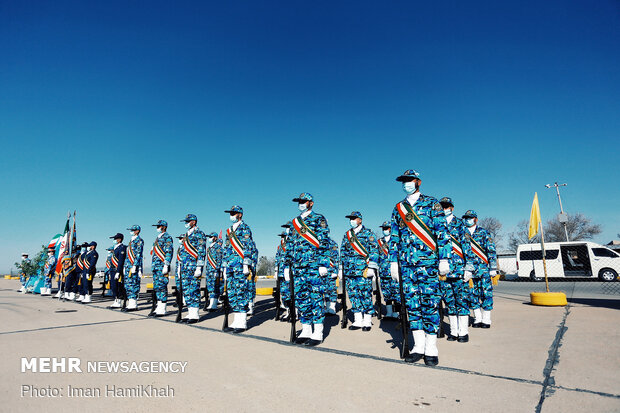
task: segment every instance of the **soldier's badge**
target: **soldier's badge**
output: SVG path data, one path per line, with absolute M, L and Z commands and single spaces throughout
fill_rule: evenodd
M 410 222 L 413 220 L 414 216 L 412 212 L 408 212 L 405 216 L 406 220 Z
M 398 224 L 401 229 L 405 227 L 405 224 L 403 220 L 401 219 L 400 218 Z
M 336 245 L 334 245 L 332 249 L 335 251 L 337 251 L 338 250 L 338 246 Z
M 322 228 L 326 228 L 327 226 L 327 224 L 326 219 L 325 221 L 324 219 L 320 221 L 320 225 Z
M 374 236 L 370 236 L 369 239 L 370 242 L 374 242 L 375 240 Z
M 439 202 L 438 202 L 433 205 L 433 209 L 436 211 L 442 212 L 443 210 L 443 208 Z
M 306 227 L 301 227 L 300 232 L 302 233 L 300 234 L 305 234 L 307 231 Z
M 250 234 L 246 234 L 243 236 L 247 239 L 251 238 L 250 237 Z

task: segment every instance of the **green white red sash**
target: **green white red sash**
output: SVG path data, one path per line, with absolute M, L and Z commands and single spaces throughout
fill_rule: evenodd
M 116 268 L 118 268 L 119 261 L 118 260 L 116 257 L 117 256 L 112 255 L 111 257 L 111 261 L 112 265 Z
M 177 250 L 177 257 L 176 255 L 177 262 L 181 261 L 180 254 L 180 253 L 182 246 L 178 246 L 180 247 Z
M 284 240 L 285 239 L 281 239 L 281 245 L 280 243 L 281 249 L 284 252 L 286 252 L 286 244 Z
M 136 259 L 136 256 L 130 244 L 127 249 L 127 258 L 128 258 L 131 265 L 133 266 L 134 263 Z
M 232 228 L 228 228 L 227 230 L 227 234 L 230 244 L 234 250 L 239 256 L 242 260 L 244 258 L 244 254 L 243 247 L 235 232 Z
M 319 248 L 320 244 L 319 240 L 316 234 L 309 228 L 301 217 L 296 217 L 292 222 L 293 226 L 300 236 L 314 247 Z
M 413 210 L 410 205 L 404 202 L 400 202 L 395 206 L 402 220 L 413 234 L 424 244 L 433 251 L 436 251 L 437 245 L 435 237 L 427 226 Z
M 451 239 L 452 247 L 453 252 L 458 255 L 461 259 L 464 259 L 464 256 L 461 244 L 459 243 L 455 237 L 451 235 Z
M 381 238 L 379 238 L 378 241 L 379 246 L 382 253 L 387 256 L 389 253 L 389 249 L 387 243 Z
M 483 248 L 478 244 L 470 234 L 469 238 L 473 253 L 481 259 L 484 263 L 488 265 L 489 261 L 486 253 L 485 253 Z
M 335 268 L 335 263 L 333 259 L 331 257 L 330 259 L 330 267 Z
M 106 269 L 110 269 L 111 267 L 111 265 L 110 260 L 106 260 Z
M 348 240 L 349 241 L 351 246 L 354 251 L 364 258 L 368 258 L 368 253 L 366 249 L 361 243 L 355 234 L 353 229 L 347 231 L 346 235 Z
M 82 260 L 82 259 L 81 255 L 77 260 L 77 265 L 79 268 L 79 269 L 83 270 L 84 268 L 84 264 Z
M 198 258 L 198 252 L 196 248 L 191 244 L 187 235 L 183 238 L 182 244 L 184 248 L 190 256 L 197 260 Z
M 210 247 L 207 251 L 207 260 L 213 269 L 216 269 L 217 267 L 215 259 L 215 257 L 213 257 L 213 253 L 211 248 Z
M 88 270 L 90 267 L 90 262 L 88 260 L 84 259 L 83 258 L 83 263 L 84 269 Z
M 154 244 L 152 252 L 163 262 L 165 262 L 165 254 L 163 250 L 157 241 L 157 239 Z

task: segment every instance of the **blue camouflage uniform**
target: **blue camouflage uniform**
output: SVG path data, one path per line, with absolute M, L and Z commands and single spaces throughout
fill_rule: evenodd
M 381 291 L 386 304 L 390 305 L 394 302 L 400 302 L 399 287 L 398 283 L 391 278 L 390 270 L 389 249 L 389 236 L 383 236 L 377 240 L 378 248 L 378 260 L 380 279 Z M 385 221 L 381 227 L 382 229 L 391 227 L 389 221 Z
M 326 301 L 335 303 L 338 299 L 337 286 L 337 274 L 341 264 L 340 260 L 340 256 L 338 244 L 329 237 L 329 260 L 328 275 L 329 276 L 325 277 L 324 296 Z
M 495 245 L 488 231 L 477 225 L 472 235 L 468 229 L 466 229 L 466 234 L 469 238 L 472 250 L 474 270 L 472 276 L 474 286 L 469 292 L 469 305 L 472 310 L 480 308 L 484 310 L 489 311 L 493 309 L 493 290 L 491 278 L 489 270 L 497 270 L 497 258 Z M 468 217 L 477 218 L 476 212 L 468 210 L 462 218 L 467 219 Z M 488 262 L 486 262 L 475 253 L 478 246 Z
M 282 301 L 285 305 L 290 298 L 290 289 L 287 283 L 284 278 L 284 270 L 286 267 L 285 257 L 286 255 L 286 233 L 282 233 L 280 243 L 277 248 L 275 259 L 275 264 L 277 268 L 277 276 L 280 281 L 280 292 Z
M 351 229 L 346 232 L 341 243 L 340 255 L 343 272 L 343 277 L 346 283 L 347 292 L 351 305 L 352 313 L 374 314 L 375 312 L 373 305 L 372 296 L 373 289 L 372 284 L 372 277 L 365 277 L 365 270 L 368 268 L 378 269 L 377 263 L 378 259 L 377 238 L 373 231 L 360 224 L 361 228 L 356 234 L 355 229 Z M 362 217 L 361 213 L 355 211 L 346 217 L 352 219 Z
M 24 288 L 28 280 L 25 273 L 22 271 L 20 274 L 20 282 Z M 29 263 L 32 261 L 28 258 L 23 258 L 21 262 L 24 263 Z
M 253 298 L 252 288 L 254 284 L 243 272 L 243 266 L 246 265 L 250 268 L 251 273 L 255 273 L 258 252 L 252 237 L 252 233 L 250 228 L 242 219 L 235 228 L 235 223 L 226 231 L 226 242 L 223 249 L 222 266 L 226 268 L 226 285 L 229 303 L 233 313 L 242 313 L 246 312 L 246 308 Z M 239 213 L 243 214 L 243 209 L 238 206 L 234 206 L 225 213 Z
M 173 257 L 174 250 L 172 237 L 166 232 L 162 231 L 157 236 L 154 242 L 151 250 L 152 258 L 151 267 L 153 279 L 153 288 L 155 292 L 157 300 L 163 303 L 167 302 L 168 291 L 167 288 L 169 280 L 169 274 Z M 167 221 L 160 220 L 152 226 L 168 227 Z M 168 266 L 168 273 L 164 274 L 163 273 L 164 266 Z
M 143 264 L 143 254 L 144 240 L 138 235 L 134 235 L 128 243 L 126 251 L 126 258 L 124 264 L 124 284 L 128 299 L 137 300 L 139 296 L 140 286 Z M 135 225 L 127 229 L 130 231 L 140 230 L 139 226 Z M 135 268 L 135 272 L 130 272 L 134 266 Z
M 50 257 L 49 255 L 44 268 L 45 283 L 44 287 L 47 288 L 52 288 L 52 282 L 53 276 L 55 273 L 55 269 L 57 261 L 55 256 L 53 253 Z
M 398 262 L 402 279 L 404 293 L 411 330 L 422 330 L 427 334 L 436 335 L 439 327 L 438 305 L 441 298 L 438 276 L 438 260 L 449 260 L 451 256 L 451 247 L 449 234 L 442 208 L 437 199 L 426 195 L 420 194 L 416 202 L 412 206 L 406 198 L 402 201 L 402 205 L 411 208 L 430 232 L 429 236 L 433 239 L 435 247 L 431 248 L 409 229 L 407 223 L 414 225 L 415 220 L 414 215 L 409 212 L 405 213 L 403 219 L 399 213 L 401 203 L 397 204 L 393 211 L 391 219 L 391 235 L 389 247 L 390 255 L 390 262 Z
M 325 217 L 311 210 L 302 218 L 307 211 L 298 216 L 292 221 L 293 227 L 286 242 L 285 262 L 292 263 L 291 274 L 294 284 L 295 301 L 301 324 L 323 324 L 325 315 L 325 306 L 323 298 L 323 291 L 325 282 L 319 274 L 319 267 L 329 268 L 329 229 Z M 312 195 L 303 192 L 298 198 L 293 199 L 294 203 L 300 200 L 313 201 Z
M 216 291 L 216 279 L 218 276 L 222 263 L 223 250 L 222 241 L 219 239 L 217 234 L 214 232 L 208 235 L 210 236 L 208 237 L 217 239 L 208 248 L 206 252 L 205 276 L 206 286 L 209 294 L 209 298 L 218 298 L 219 291 Z
M 206 234 L 196 226 L 188 230 L 181 242 L 183 246 L 181 256 L 181 273 L 184 299 L 188 308 L 198 308 L 200 301 L 200 291 L 201 277 L 195 274 L 197 268 L 202 271 L 205 263 L 206 249 Z M 188 214 L 185 219 L 181 220 L 183 222 L 197 221 L 197 217 L 192 214 Z
M 464 271 L 468 271 L 473 272 L 474 268 L 473 263 L 474 259 L 468 237 L 466 227 L 461 219 L 453 215 L 447 225 L 451 237 L 452 253 L 450 263 L 450 271 L 445 278 L 440 281 L 440 285 L 443 299 L 446 304 L 446 311 L 449 316 L 457 315 L 462 316 L 469 314 L 469 289 L 467 283 L 463 280 Z M 450 198 L 442 198 L 440 202 L 443 206 L 453 206 Z

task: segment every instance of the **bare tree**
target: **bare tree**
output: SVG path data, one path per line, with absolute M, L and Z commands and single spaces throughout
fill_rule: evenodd
M 257 275 L 273 275 L 275 272 L 275 258 L 271 257 L 261 256 L 259 259 L 257 267 Z
M 478 225 L 483 228 L 487 230 L 490 234 L 492 239 L 498 249 L 498 245 L 502 240 L 504 236 L 500 233 L 502 226 L 501 222 L 497 218 L 491 217 L 486 217 L 479 220 Z
M 598 224 L 593 224 L 591 219 L 580 213 L 577 213 L 572 215 L 568 215 L 567 229 L 568 235 L 570 241 L 577 241 L 590 239 L 602 232 L 602 227 Z M 563 224 L 553 218 L 545 223 L 545 240 L 551 242 L 559 242 L 566 241 L 566 237 Z
M 516 230 L 509 234 L 508 243 L 508 249 L 515 252 L 517 251 L 517 247 L 522 244 L 533 243 L 540 243 L 540 236 L 538 235 L 534 236 L 531 240 L 528 239 L 529 233 L 529 220 L 521 220 L 517 225 L 517 230 Z

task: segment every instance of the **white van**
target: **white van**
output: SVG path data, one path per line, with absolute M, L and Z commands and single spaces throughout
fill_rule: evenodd
M 616 281 L 620 272 L 620 255 L 604 246 L 590 242 L 554 242 L 545 244 L 545 254 L 547 269 L 547 277 L 552 278 L 597 278 L 603 281 Z M 544 272 L 541 248 L 541 243 L 519 245 L 517 252 L 517 269 L 519 278 L 528 278 L 533 281 L 544 281 Z

